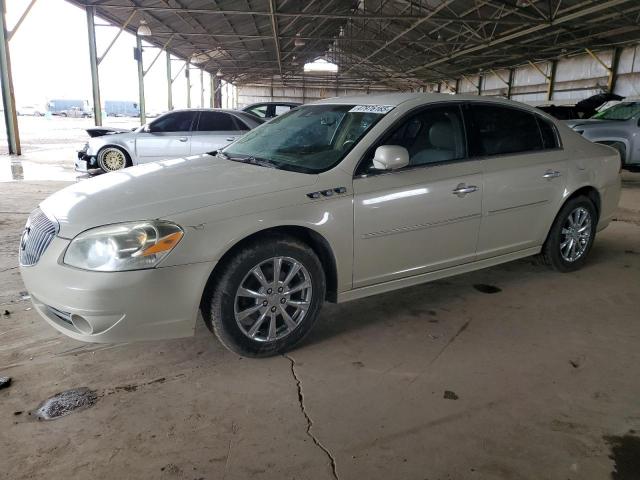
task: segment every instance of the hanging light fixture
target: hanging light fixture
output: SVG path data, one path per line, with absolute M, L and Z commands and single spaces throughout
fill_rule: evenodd
M 152 33 L 150 27 L 149 27 L 144 19 L 141 19 L 137 30 L 137 34 L 140 36 L 150 36 Z
M 304 39 L 300 38 L 300 33 L 297 33 L 294 42 L 294 46 L 297 47 L 301 47 L 305 46 L 306 43 Z
M 223 77 L 223 74 L 221 70 L 220 69 L 216 72 L 216 76 L 219 77 Z
M 291 65 L 293 66 L 297 66 L 299 64 L 295 55 L 292 58 Z
M 205 62 L 209 60 L 211 58 L 206 53 L 200 52 L 194 52 L 190 58 L 190 62 L 194 64 L 200 64 Z

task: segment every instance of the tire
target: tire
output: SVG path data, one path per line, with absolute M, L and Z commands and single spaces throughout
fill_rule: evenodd
M 121 148 L 114 146 L 108 146 L 103 148 L 98 152 L 97 159 L 99 167 L 106 173 L 122 170 L 127 167 L 131 166 L 131 161 L 129 155 Z
M 598 217 L 596 209 L 593 203 L 588 197 L 578 196 L 567 201 L 558 214 L 551 228 L 542 250 L 542 260 L 558 272 L 568 272 L 577 270 L 583 266 L 595 239 Z M 576 226 L 572 227 L 571 222 Z
M 226 348 L 240 355 L 250 357 L 266 357 L 284 353 L 292 348 L 304 338 L 314 325 L 325 296 L 326 286 L 325 276 L 320 260 L 311 248 L 294 238 L 281 235 L 273 235 L 248 244 L 225 262 L 211 291 L 204 296 L 203 313 L 206 324 Z M 275 265 L 280 265 L 279 283 L 274 281 Z M 295 290 L 287 295 L 287 290 Z M 304 289 L 299 287 L 308 284 Z

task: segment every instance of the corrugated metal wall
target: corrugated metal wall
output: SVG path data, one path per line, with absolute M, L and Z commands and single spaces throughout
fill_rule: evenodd
M 607 90 L 608 78 L 609 74 L 606 68 L 589 54 L 585 53 L 557 60 L 551 100 L 547 100 L 548 90 L 548 78 L 551 74 L 552 67 L 550 62 L 542 62 L 513 69 L 512 75 L 511 96 L 513 100 L 534 104 L 547 103 L 574 103 L 579 100 Z M 346 88 L 336 88 L 335 81 L 327 80 L 320 85 L 309 82 L 304 88 L 300 85 L 282 87 L 277 80 L 272 84 L 239 85 L 238 90 L 238 103 L 240 107 L 253 103 L 268 101 L 291 101 L 305 103 L 327 97 L 382 93 L 394 91 L 376 86 L 361 86 Z M 482 73 L 482 81 L 479 75 L 470 75 L 440 83 L 440 90 L 445 93 L 454 89 L 458 79 L 459 93 L 478 94 L 478 85 L 481 81 L 481 94 L 487 96 L 507 96 L 510 71 L 505 69 Z M 620 49 L 614 92 L 626 97 L 640 97 L 640 45 Z M 596 51 L 599 59 L 608 66 L 612 64 L 614 51 Z M 430 89 L 436 91 L 437 85 Z
M 558 59 L 550 102 L 557 103 L 570 103 L 607 90 L 608 78 L 609 74 L 606 68 L 588 53 Z M 534 65 L 527 65 L 514 69 L 511 91 L 511 99 L 527 103 L 549 103 L 547 99 L 548 83 L 547 77 L 551 75 L 551 62 L 541 62 Z M 640 97 L 640 45 L 621 49 L 615 74 L 616 78 L 613 92 L 626 97 Z M 506 82 L 509 78 L 509 70 L 501 70 L 494 72 L 484 73 L 482 81 L 482 95 L 495 95 L 506 96 L 508 87 Z M 458 93 L 477 94 L 478 75 L 468 77 L 471 82 L 461 79 Z M 612 66 L 613 50 L 596 52 L 599 59 L 608 66 Z M 455 85 L 455 79 L 448 82 Z

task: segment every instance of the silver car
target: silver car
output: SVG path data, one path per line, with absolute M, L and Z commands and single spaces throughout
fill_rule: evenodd
M 20 242 L 20 272 L 37 312 L 54 328 L 78 340 L 94 342 L 125 342 L 192 335 L 201 311 L 207 325 L 228 348 L 248 356 L 274 355 L 290 349 L 311 330 L 323 301 L 343 302 L 439 279 L 538 254 L 559 272 L 573 271 L 584 265 L 596 235 L 611 222 L 620 194 L 620 159 L 615 149 L 589 142 L 543 112 L 511 101 L 474 96 L 410 93 L 379 96 L 341 97 L 301 106 L 264 124 L 215 154 L 150 163 L 77 183 L 49 196 L 30 217 Z
M 579 133 L 585 138 L 593 142 L 604 144 L 615 148 L 620 154 L 624 167 L 640 166 L 640 101 L 619 103 L 595 115 L 591 119 L 579 120 L 573 120 L 566 122 L 573 130 Z
M 93 168 L 99 168 L 106 172 L 117 171 L 130 166 L 154 161 L 207 153 L 222 148 L 262 123 L 264 121 L 241 111 L 213 109 L 190 109 L 172 111 L 157 118 L 147 125 L 131 130 L 114 129 L 98 127 L 87 130 L 92 137 L 82 150 L 78 151 L 78 157 L 75 162 L 76 170 L 85 172 Z

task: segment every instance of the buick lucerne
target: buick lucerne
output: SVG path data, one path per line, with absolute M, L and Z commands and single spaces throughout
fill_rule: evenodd
M 451 276 L 537 254 L 554 269 L 567 273 L 584 265 L 597 233 L 609 224 L 620 196 L 620 158 L 616 149 L 592 143 L 540 110 L 507 100 L 468 96 L 413 93 L 328 99 L 299 107 L 254 129 L 225 148 L 195 157 L 153 162 L 79 182 L 50 196 L 31 214 L 20 242 L 21 273 L 36 310 L 53 327 L 75 339 L 93 342 L 123 342 L 192 336 L 200 311 L 206 324 L 229 349 L 247 356 L 271 356 L 289 350 L 311 330 L 323 301 L 342 302 Z

